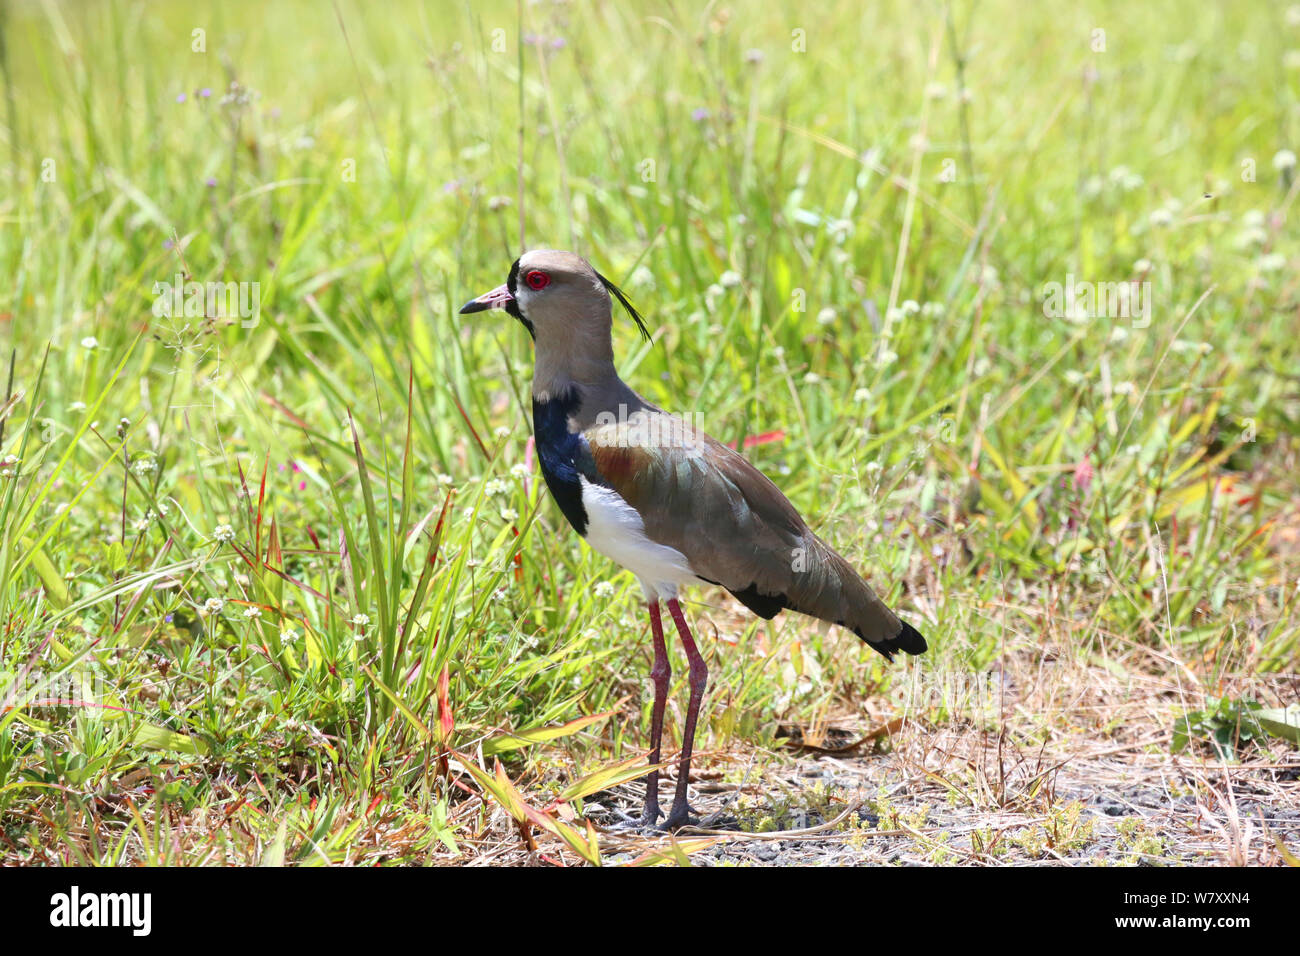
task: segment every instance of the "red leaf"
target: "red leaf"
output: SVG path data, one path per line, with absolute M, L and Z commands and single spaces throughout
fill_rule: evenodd
M 749 448 L 765 444 L 784 441 L 786 435 L 783 430 L 779 429 L 745 437 L 743 443 L 744 448 Z M 727 447 L 734 449 L 736 448 L 736 442 L 732 442 L 727 443 Z
M 449 740 L 454 728 L 454 720 L 449 698 L 449 667 L 444 667 L 439 677 L 437 697 L 438 703 L 438 718 L 440 731 L 444 742 Z

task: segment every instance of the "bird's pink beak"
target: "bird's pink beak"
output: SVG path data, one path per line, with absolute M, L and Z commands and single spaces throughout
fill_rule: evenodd
M 495 309 L 504 309 L 515 300 L 507 285 L 504 284 L 489 292 L 469 301 L 459 311 L 461 315 Z

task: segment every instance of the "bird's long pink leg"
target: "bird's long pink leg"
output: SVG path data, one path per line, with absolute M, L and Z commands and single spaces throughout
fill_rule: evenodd
M 660 762 L 662 728 L 671 672 L 662 626 L 659 601 L 649 602 L 649 607 L 654 648 L 654 660 L 650 675 L 656 688 L 652 717 L 651 737 L 652 747 L 649 761 L 653 766 Z M 649 773 L 641 824 L 650 828 L 655 825 L 661 813 L 658 801 L 658 786 L 659 774 L 657 769 Z
M 687 802 L 687 790 L 694 739 L 699 710 L 707 681 L 707 667 L 696 645 L 677 599 L 671 599 L 667 603 L 681 638 L 689 660 L 690 699 L 683 733 L 681 760 L 673 805 L 665 824 L 670 829 L 689 823 L 689 808 Z

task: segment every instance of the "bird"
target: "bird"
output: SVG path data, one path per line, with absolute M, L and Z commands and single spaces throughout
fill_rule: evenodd
M 635 574 L 648 607 L 654 656 L 650 675 L 654 688 L 648 775 L 642 814 L 631 825 L 644 830 L 675 830 L 694 823 L 687 792 L 697 722 L 708 677 L 708 669 L 679 603 L 679 590 L 690 585 L 720 585 L 759 617 L 769 620 L 788 609 L 844 627 L 891 661 L 899 651 L 915 656 L 927 650 L 926 638 L 887 607 L 853 566 L 815 533 L 778 488 L 743 455 L 706 434 L 691 421 L 666 412 L 636 393 L 618 375 L 612 341 L 613 302 L 616 298 L 649 341 L 647 325 L 624 293 L 578 254 L 534 248 L 513 261 L 505 283 L 465 303 L 461 315 L 501 309 L 519 321 L 533 339 L 532 417 L 536 453 L 545 483 L 567 521 L 589 546 Z M 689 694 L 673 802 L 661 829 L 658 790 L 664 712 L 671 675 L 660 608 L 666 604 L 689 661 Z

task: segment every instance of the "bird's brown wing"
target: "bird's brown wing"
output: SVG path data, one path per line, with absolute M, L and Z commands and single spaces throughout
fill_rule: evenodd
M 676 417 L 655 411 L 632 416 L 628 421 L 594 427 L 584 432 L 599 478 L 641 514 L 649 538 L 684 553 L 696 575 L 724 586 L 759 615 L 769 619 L 786 607 L 845 627 L 888 656 L 898 649 L 917 654 L 925 649 L 924 639 L 889 610 L 854 569 L 812 532 L 780 490 L 744 457 Z

